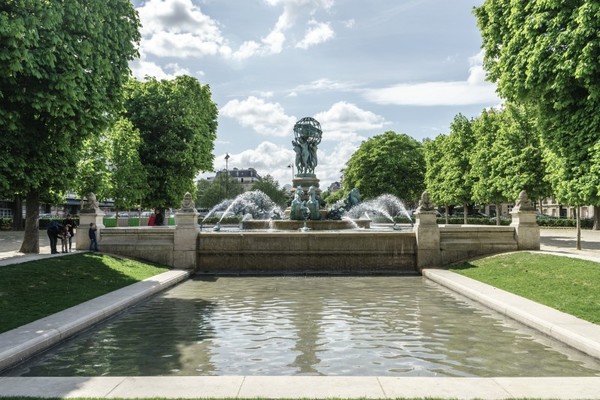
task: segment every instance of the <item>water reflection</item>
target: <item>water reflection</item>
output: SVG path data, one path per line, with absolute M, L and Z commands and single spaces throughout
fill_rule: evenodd
M 139 306 L 118 318 L 13 371 L 9 375 L 52 376 L 229 375 L 358 375 L 403 376 L 600 376 L 600 363 L 553 341 L 536 335 L 531 331 L 494 313 L 479 309 L 468 301 L 418 277 L 267 277 L 261 278 L 227 278 L 188 281 Z

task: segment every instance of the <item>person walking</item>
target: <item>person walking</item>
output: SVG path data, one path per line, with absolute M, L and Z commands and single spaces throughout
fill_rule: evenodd
M 155 224 L 156 213 L 154 211 L 150 216 L 148 222 L 148 226 L 154 226 Z
M 162 226 L 164 223 L 164 216 L 161 209 L 157 209 L 155 213 L 156 213 L 156 216 L 154 222 L 155 226 Z
M 52 220 L 47 226 L 47 233 L 50 242 L 51 254 L 58 254 L 57 245 L 58 237 L 60 233 L 63 226 L 57 220 Z
M 63 221 L 63 225 L 67 227 L 68 229 L 68 251 L 72 251 L 72 239 L 74 236 L 75 232 L 74 228 L 76 227 L 74 220 L 72 218 L 71 214 L 67 214 L 67 216 Z
M 90 244 L 89 249 L 91 251 L 98 251 L 97 239 L 96 238 L 97 228 L 95 224 L 90 222 L 89 233 Z

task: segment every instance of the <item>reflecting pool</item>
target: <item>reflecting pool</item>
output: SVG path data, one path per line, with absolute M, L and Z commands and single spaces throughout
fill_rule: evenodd
M 432 376 L 600 376 L 600 362 L 520 325 L 420 277 L 288 277 L 222 278 L 194 279 L 183 283 L 9 372 L 13 376 L 143 376 L 166 375 L 309 375 Z

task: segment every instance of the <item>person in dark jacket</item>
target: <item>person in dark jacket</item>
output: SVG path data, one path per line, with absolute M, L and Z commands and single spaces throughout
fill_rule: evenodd
M 161 210 L 157 208 L 156 212 L 156 216 L 154 221 L 154 225 L 157 226 L 162 226 L 164 223 L 164 216 Z
M 57 249 L 57 245 L 58 237 L 64 226 L 57 221 L 53 219 L 47 226 L 47 234 L 49 238 L 50 242 L 51 254 L 56 254 L 58 253 Z
M 88 231 L 90 242 L 89 250 L 92 251 L 98 251 L 97 239 L 96 238 L 97 228 L 95 224 L 94 223 L 90 223 L 89 231 Z

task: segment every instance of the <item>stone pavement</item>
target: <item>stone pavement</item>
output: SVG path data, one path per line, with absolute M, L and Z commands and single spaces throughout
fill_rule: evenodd
M 388 377 L 365 376 L 361 377 L 333 376 L 222 376 L 174 377 L 80 377 L 66 378 L 44 377 L 0 377 L 0 396 L 83 397 L 112 398 L 116 397 L 219 398 L 380 398 L 417 397 L 503 399 L 513 398 L 600 399 L 600 377 L 586 378 L 582 377 L 472 378 Z M 141 295 L 156 283 L 141 282 L 135 285 L 99 298 L 73 308 L 0 335 L 0 360 L 18 350 L 34 350 L 35 345 L 51 336 L 58 337 L 86 320 L 85 316 L 107 312 L 121 302 Z M 507 298 L 498 295 L 497 289 L 482 287 L 480 283 L 447 272 L 443 277 L 446 285 L 460 292 L 471 291 L 483 301 L 497 302 L 497 309 L 505 309 L 507 314 L 516 319 L 525 318 L 540 324 L 542 331 L 559 333 L 565 341 L 575 338 L 597 351 L 600 338 L 597 327 L 571 320 L 571 316 L 557 315 L 548 310 L 539 311 L 539 305 L 513 295 Z M 542 229 L 542 251 L 600 261 L 600 232 L 583 231 L 583 251 L 575 250 L 575 231 L 570 229 Z M 23 255 L 17 251 L 21 241 L 19 233 L 0 232 L 0 265 L 62 255 L 50 255 L 46 235 L 41 235 L 41 255 Z M 182 277 L 161 276 L 150 279 L 168 282 Z

